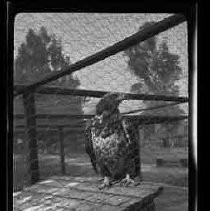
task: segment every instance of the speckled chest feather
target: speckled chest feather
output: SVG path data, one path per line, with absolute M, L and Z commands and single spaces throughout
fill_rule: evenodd
M 126 138 L 125 133 L 122 127 L 121 120 L 117 118 L 119 117 L 113 117 L 109 122 L 104 125 L 100 125 L 97 121 L 98 120 L 94 120 L 94 127 L 91 131 L 92 138 L 93 142 L 93 148 L 95 152 L 98 161 L 101 158 L 105 159 L 106 158 L 111 158 L 111 159 L 123 156 L 126 152 L 126 147 L 127 149 L 128 142 Z

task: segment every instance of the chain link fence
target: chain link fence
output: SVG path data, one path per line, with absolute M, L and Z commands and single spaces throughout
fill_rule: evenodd
M 134 94 L 160 95 L 171 96 L 173 92 L 168 90 L 174 88 L 174 97 L 188 97 L 188 73 L 187 34 L 187 22 L 182 23 L 155 36 L 155 40 L 150 46 L 137 44 L 133 48 L 129 48 L 90 66 L 85 67 L 69 76 L 64 76 L 54 82 L 50 82 L 43 87 L 56 87 L 58 91 L 53 94 L 47 94 L 35 93 L 36 126 L 37 132 L 36 137 L 37 141 L 40 179 L 44 179 L 54 175 L 91 176 L 95 175 L 84 148 L 84 131 L 87 118 L 83 115 L 95 115 L 95 107 L 101 97 L 83 96 L 76 96 L 76 91 L 81 90 L 113 92 L 122 92 Z M 147 22 L 161 21 L 173 14 L 92 14 L 74 13 L 54 14 L 24 13 L 17 16 L 15 22 L 15 47 L 14 58 L 16 59 L 21 52 L 20 47 L 23 41 L 29 50 L 34 48 L 27 36 L 29 28 L 33 29 L 35 35 L 39 36 L 40 27 L 45 27 L 48 34 L 54 34 L 47 46 L 52 46 L 62 47 L 61 54 L 56 54 L 64 57 L 69 56 L 71 65 L 137 32 Z M 158 166 L 158 158 L 167 160 L 169 156 L 179 163 L 180 159 L 187 159 L 188 153 L 188 122 L 184 120 L 175 121 L 165 120 L 164 123 L 158 122 L 139 124 L 139 138 L 142 164 L 143 178 L 147 178 L 147 172 L 143 165 Z M 14 100 L 13 159 L 14 163 L 13 168 L 14 176 L 13 187 L 16 192 L 31 183 L 28 171 L 28 158 L 29 154 L 27 130 L 24 117 L 23 95 L 18 95 Z M 148 116 L 176 116 L 188 114 L 188 103 L 182 103 L 161 108 L 169 103 L 155 100 L 156 104 L 148 104 L 146 100 L 130 100 L 123 101 L 119 108 L 121 113 L 125 115 Z M 180 69 L 179 73 L 169 76 L 175 80 L 162 78 L 160 82 L 152 75 L 152 66 L 161 60 L 151 61 L 151 54 L 158 57 L 163 43 L 166 43 L 166 50 L 161 55 L 168 54 L 168 59 L 177 60 L 176 68 Z M 58 72 L 63 68 L 61 60 L 54 65 L 52 58 L 54 54 L 49 51 L 50 59 L 43 69 L 47 68 L 51 72 Z M 45 71 L 41 72 L 37 68 L 25 81 L 36 81 L 37 71 L 42 79 L 45 75 Z M 167 88 L 153 89 L 148 88 L 153 79 L 155 85 L 162 83 Z M 151 74 L 147 76 L 145 72 L 141 72 L 142 77 L 137 73 L 138 65 L 149 70 Z M 60 93 L 59 89 L 71 89 L 72 96 Z M 143 51 L 142 48 L 147 55 L 145 61 L 141 61 L 143 53 L 138 58 L 138 50 Z M 173 68 L 170 64 L 162 68 Z M 22 79 L 22 85 L 29 84 Z M 177 168 L 187 167 L 182 165 Z M 131 57 L 135 51 L 135 57 Z M 15 72 L 15 74 L 24 74 Z M 39 115 L 43 115 L 40 119 Z

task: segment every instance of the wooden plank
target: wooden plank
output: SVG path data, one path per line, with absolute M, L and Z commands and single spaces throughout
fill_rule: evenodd
M 36 125 L 36 126 L 38 130 L 42 130 L 44 128 L 48 130 L 56 130 L 57 127 L 68 128 L 68 130 L 72 130 L 71 129 L 73 130 L 80 131 L 85 127 L 81 125 L 76 126 L 78 125 L 73 126 L 75 125 L 61 124 L 54 124 L 52 125 L 48 124 L 44 124 L 42 125 Z M 15 124 L 14 127 L 14 129 L 25 129 L 25 125 Z
M 183 22 L 187 20 L 186 19 L 183 15 L 177 14 L 164 19 L 161 21 L 157 22 L 153 25 L 146 28 L 130 36 L 119 42 L 115 43 L 115 44 L 100 51 L 79 61 L 60 71 L 55 73 L 54 72 L 48 75 L 41 80 L 37 81 L 30 85 L 26 88 L 19 90 L 19 92 L 14 92 L 14 96 L 21 94 L 26 91 L 30 91 L 34 90 L 38 87 L 52 81 L 56 80 L 61 77 L 79 70 L 82 68 L 89 66 L 98 62 L 117 53 L 137 44 L 154 36 L 162 32 Z
M 64 144 L 64 138 L 63 129 L 60 125 L 58 128 L 59 137 L 60 147 L 60 154 L 61 168 L 61 172 L 64 176 L 66 173 L 65 163 L 65 159 Z
M 31 116 L 33 116 L 37 119 L 50 119 L 48 120 L 57 119 L 81 119 L 86 118 L 88 119 L 93 117 L 95 115 L 89 115 L 77 114 L 73 115 L 69 114 L 34 114 Z M 22 119 L 24 118 L 24 114 L 15 114 L 12 116 L 16 119 Z
M 154 198 L 158 196 L 162 192 L 162 187 L 154 183 L 147 183 L 143 182 L 139 185 L 135 186 L 122 187 L 116 184 L 107 189 L 101 191 L 96 187 L 99 185 L 98 178 L 94 178 L 72 177 L 65 176 L 59 177 L 58 175 L 47 180 L 38 183 L 30 187 L 24 189 L 24 191 L 18 193 L 13 195 L 14 206 L 16 210 L 32 209 L 47 210 L 45 209 L 56 210 L 97 210 L 111 211 L 136 210 L 149 211 L 147 210 L 155 211 L 154 202 Z
M 29 169 L 28 169 L 30 177 L 30 181 L 32 185 L 33 184 L 36 183 L 39 179 L 39 171 L 38 154 L 37 143 L 36 134 L 37 136 L 36 129 L 36 120 L 34 116 L 35 116 L 35 107 L 34 94 L 32 93 L 24 93 L 23 96 L 24 113 L 25 119 L 26 130 L 28 150 L 29 150 L 28 157 Z
M 41 94 L 56 94 L 65 95 L 78 96 L 89 97 L 102 98 L 106 93 L 107 95 L 108 91 L 95 91 L 91 90 L 75 89 L 71 89 L 59 87 L 49 87 L 43 86 L 45 87 L 40 87 L 33 91 L 36 93 Z M 165 101 L 184 102 L 188 102 L 189 99 L 186 97 L 167 96 L 161 95 L 140 94 L 139 94 L 125 93 L 126 95 L 126 100 L 146 100 L 161 101 Z M 26 89 L 28 87 L 25 85 L 15 85 L 14 87 L 17 93 L 20 90 Z M 120 93 L 122 92 L 118 92 L 116 93 Z

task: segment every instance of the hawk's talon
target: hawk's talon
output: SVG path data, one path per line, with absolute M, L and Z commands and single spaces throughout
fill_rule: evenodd
M 106 177 L 105 176 L 104 181 L 100 186 L 98 186 L 99 191 L 100 190 L 110 187 L 111 185 L 110 181 L 108 177 Z
M 120 181 L 120 185 L 123 186 L 121 185 L 127 186 L 132 183 L 135 183 L 133 179 L 130 178 L 129 174 L 127 174 L 125 178 Z

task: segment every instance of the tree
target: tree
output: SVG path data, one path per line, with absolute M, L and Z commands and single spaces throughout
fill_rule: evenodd
M 22 43 L 18 49 L 18 53 L 15 59 L 14 66 L 14 80 L 15 84 L 30 84 L 36 81 L 42 79 L 46 75 L 54 71 L 59 71 L 64 68 L 70 65 L 70 58 L 63 53 L 61 39 L 57 39 L 54 34 L 50 35 L 44 27 L 41 27 L 37 34 L 34 30 L 30 29 L 26 35 L 25 42 Z M 36 94 L 36 103 L 37 113 L 41 112 L 52 113 L 60 113 L 81 114 L 83 113 L 82 108 L 82 98 L 73 96 L 51 95 L 40 95 Z M 67 75 L 67 76 L 47 84 L 47 86 L 51 85 L 58 86 L 65 86 L 69 88 L 75 88 L 80 85 L 80 81 L 76 78 L 71 75 Z M 15 109 L 16 111 L 20 110 L 16 105 Z
M 30 28 L 26 36 L 26 40 L 18 49 L 18 53 L 14 63 L 14 80 L 16 84 L 29 84 L 44 77 L 46 75 L 53 71 L 58 71 L 65 67 L 70 65 L 70 58 L 62 53 L 62 49 L 61 40 L 56 38 L 55 34 L 49 35 L 44 27 L 41 27 L 37 34 Z M 74 88 L 81 84 L 80 83 L 79 80 L 74 78 L 70 75 L 62 78 L 50 83 L 52 85 L 63 86 L 67 86 L 71 88 Z
M 139 78 L 139 82 L 135 84 L 131 87 L 131 91 L 137 93 L 145 93 L 166 95 L 170 95 L 177 96 L 179 92 L 178 85 L 177 87 L 176 82 L 179 78 L 182 71 L 181 67 L 179 65 L 179 56 L 175 54 L 170 53 L 168 47 L 167 42 L 164 38 L 159 46 L 157 46 L 157 37 L 153 37 L 132 47 L 127 49 L 124 54 L 128 57 L 128 62 L 129 70 L 135 74 Z M 155 110 L 148 110 L 143 112 L 144 115 L 179 115 L 183 113 L 183 110 L 178 106 L 171 107 L 167 107 Z M 155 101 L 150 102 L 146 101 L 148 102 L 144 102 L 147 107 L 152 107 L 157 106 L 164 103 Z M 164 127 L 169 134 L 175 126 L 174 124 L 166 124 Z M 154 24 L 154 22 L 146 22 L 139 30 Z M 150 133 L 154 132 L 154 127 L 152 124 L 150 127 Z

